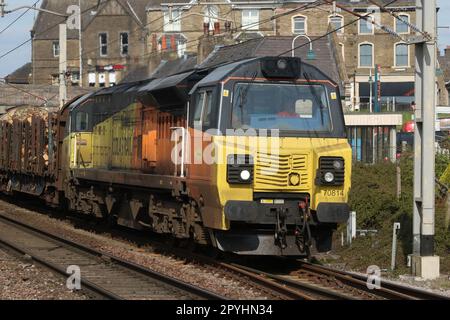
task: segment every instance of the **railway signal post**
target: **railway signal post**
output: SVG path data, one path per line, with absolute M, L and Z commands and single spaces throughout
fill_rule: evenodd
M 416 0 L 416 18 L 418 27 L 423 30 L 424 36 L 418 35 L 410 42 L 415 44 L 416 65 L 415 94 L 416 107 L 415 111 L 414 176 L 413 237 L 412 274 L 425 279 L 433 279 L 439 277 L 439 257 L 434 255 L 435 213 L 435 120 L 436 86 L 435 76 L 436 70 L 436 0 Z

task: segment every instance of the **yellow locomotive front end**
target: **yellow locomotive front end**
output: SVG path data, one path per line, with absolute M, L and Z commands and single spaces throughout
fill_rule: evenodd
M 240 254 L 273 255 L 309 255 L 311 251 L 330 251 L 333 231 L 339 223 L 347 222 L 349 214 L 347 202 L 350 185 L 352 152 L 345 135 L 345 127 L 338 87 L 319 70 L 294 58 L 262 58 L 224 67 L 215 71 L 220 79 L 214 79 L 214 73 L 202 80 L 194 90 L 190 117 L 192 146 L 190 150 L 194 157 L 204 162 L 192 162 L 188 167 L 188 186 L 191 196 L 199 202 L 204 225 L 210 229 L 212 241 L 219 249 Z M 202 139 L 201 145 L 194 143 Z M 215 113 L 214 106 L 219 106 Z M 215 80 L 219 85 L 213 86 Z

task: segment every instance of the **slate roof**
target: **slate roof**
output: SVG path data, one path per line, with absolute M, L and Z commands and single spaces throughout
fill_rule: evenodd
M 169 61 L 164 60 L 160 63 L 158 67 L 150 73 L 147 65 L 141 65 L 133 67 L 126 74 L 121 81 L 121 83 L 127 83 L 141 81 L 152 78 L 162 78 L 171 75 L 184 72 L 195 69 L 197 61 L 197 57 L 192 55 Z
M 149 69 L 148 71 L 149 67 L 146 65 L 138 65 L 136 66 L 132 66 L 130 69 L 121 80 L 120 83 L 127 83 L 136 82 L 148 79 L 150 78 Z
M 283 37 L 279 36 L 268 36 L 246 41 L 238 44 L 226 46 L 218 47 L 199 65 L 197 65 L 197 56 L 189 56 L 170 61 L 162 61 L 158 68 L 152 74 L 148 74 L 144 67 L 138 68 L 130 71 L 121 82 L 126 82 L 139 81 L 150 78 L 161 78 L 195 69 L 204 69 L 219 65 L 250 58 L 268 56 L 276 56 L 281 54 L 284 56 L 291 56 L 291 48 L 293 37 L 287 36 Z M 302 58 L 304 62 L 317 67 L 335 82 L 339 85 L 342 91 L 344 87 L 343 80 L 340 78 L 337 63 L 331 45 L 332 40 L 327 38 L 311 37 L 313 44 L 313 49 L 315 56 L 315 60 L 308 60 L 307 56 L 309 48 L 309 42 L 304 38 L 298 38 L 295 42 L 295 47 L 300 47 L 295 50 L 295 56 Z
M 16 84 L 29 84 L 29 79 L 30 75 L 32 72 L 32 63 L 27 63 L 22 66 L 4 78 L 7 83 Z
M 93 12 L 100 12 L 103 7 L 110 1 L 116 1 L 122 4 L 123 8 L 133 17 L 137 16 L 142 24 L 146 25 L 146 13 L 145 8 L 148 0 L 81 0 L 82 22 L 82 26 L 84 30 L 97 15 L 91 13 Z M 35 39 L 42 40 L 49 40 L 58 39 L 59 35 L 59 31 L 58 24 L 59 24 L 65 21 L 65 17 L 58 16 L 53 14 L 43 12 L 39 12 L 38 16 L 33 27 L 33 31 L 35 34 Z M 51 11 L 57 12 L 65 15 L 69 5 L 78 5 L 78 0 L 43 0 L 41 8 Z M 67 39 L 78 39 L 78 30 L 67 30 Z
M 246 41 L 235 45 L 220 47 L 207 58 L 199 67 L 206 68 L 216 65 L 253 57 L 272 56 L 277 56 L 281 54 L 284 56 L 291 56 L 291 49 L 293 37 L 289 36 L 268 36 Z M 326 37 L 322 38 L 315 37 L 311 37 L 313 48 L 315 55 L 315 60 L 307 60 L 307 55 L 309 48 L 309 43 L 306 38 L 300 37 L 295 42 L 294 46 L 299 48 L 295 50 L 295 56 L 300 57 L 307 63 L 317 67 L 329 77 L 338 84 L 342 86 L 342 84 L 337 67 L 337 63 L 331 45 L 331 39 Z
M 191 70 L 195 68 L 197 63 L 197 56 L 187 56 L 171 61 L 163 61 L 157 69 L 153 72 L 151 76 L 155 78 L 161 78 L 173 74 L 185 72 Z

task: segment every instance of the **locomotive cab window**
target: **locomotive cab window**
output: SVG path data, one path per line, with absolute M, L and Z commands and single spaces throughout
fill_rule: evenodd
M 88 113 L 84 112 L 79 112 L 76 114 L 75 121 L 75 127 L 76 131 L 87 131 L 88 129 L 88 117 L 89 119 Z
M 234 88 L 232 107 L 231 125 L 232 129 L 278 129 L 281 131 L 293 132 L 297 131 L 306 132 L 331 132 L 332 126 L 329 103 L 325 87 L 321 85 L 304 85 L 284 84 L 256 83 L 237 83 Z
M 217 125 L 215 124 L 217 112 L 214 111 L 214 98 L 213 89 L 198 92 L 195 96 L 194 107 L 192 112 L 191 121 L 190 125 L 196 128 L 200 128 L 203 130 L 213 128 Z

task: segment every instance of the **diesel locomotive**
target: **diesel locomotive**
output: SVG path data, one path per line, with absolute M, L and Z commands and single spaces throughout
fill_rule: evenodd
M 338 85 L 317 68 L 295 57 L 260 57 L 231 62 L 204 69 L 197 68 L 163 77 L 132 83 L 121 84 L 79 97 L 69 102 L 59 111 L 31 112 L 19 119 L 12 116 L 0 119 L 0 189 L 7 193 L 28 193 L 45 200 L 48 204 L 90 215 L 132 228 L 146 229 L 243 255 L 271 255 L 308 256 L 311 250 L 330 251 L 332 235 L 338 224 L 347 221 L 349 213 L 347 202 L 351 172 L 351 149 L 347 141 Z

